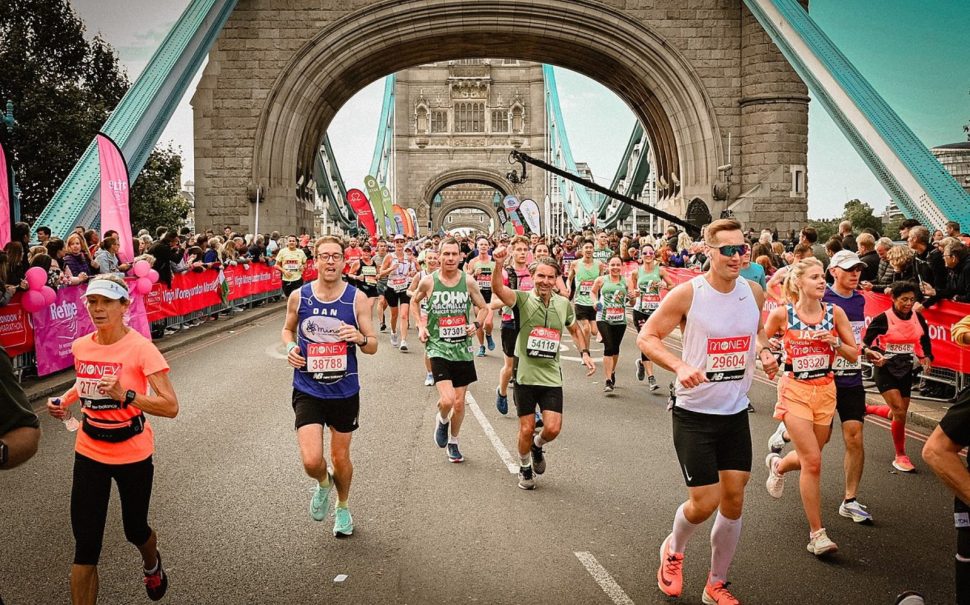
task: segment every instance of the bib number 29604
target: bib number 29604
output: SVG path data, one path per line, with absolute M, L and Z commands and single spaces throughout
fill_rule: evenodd
M 732 381 L 742 379 L 746 370 L 751 341 L 751 336 L 737 336 L 739 337 L 717 338 L 708 339 L 707 350 L 706 376 L 708 380 L 712 382 Z

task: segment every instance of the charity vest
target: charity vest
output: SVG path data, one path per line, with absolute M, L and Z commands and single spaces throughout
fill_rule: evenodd
M 480 290 L 491 292 L 491 282 L 492 274 L 495 268 L 495 261 L 478 261 L 475 268 L 479 272 L 476 280 Z
M 590 266 L 586 265 L 584 261 L 580 260 L 575 263 L 575 279 L 576 295 L 574 299 L 575 304 L 589 307 L 593 306 L 593 302 L 590 296 L 592 290 L 593 284 L 600 274 L 600 265 L 594 260 Z
M 783 336 L 784 364 L 784 375 L 810 385 L 823 386 L 831 383 L 833 378 L 833 365 L 836 353 L 829 344 L 813 337 L 820 332 L 828 332 L 837 336 L 834 324 L 834 305 L 823 302 L 823 319 L 817 324 L 809 324 L 801 320 L 797 314 L 793 304 L 786 305 L 787 324 Z
M 603 321 L 610 324 L 616 325 L 625 323 L 626 319 L 625 312 L 625 308 L 627 297 L 627 285 L 625 280 L 620 276 L 618 282 L 613 282 L 611 277 L 608 275 L 603 278 L 602 285 L 599 294 L 598 302 L 602 306 L 597 312 L 597 321 Z
M 924 330 L 915 312 L 911 312 L 909 319 L 903 319 L 897 316 L 891 307 L 885 313 L 888 325 L 887 333 L 878 336 L 874 345 L 882 349 L 887 360 L 885 368 L 893 375 L 900 378 L 912 371 L 914 357 L 921 357 L 925 355 L 920 340 Z
M 426 348 L 427 355 L 452 361 L 472 361 L 473 357 L 469 346 L 471 342 L 467 329 L 472 320 L 470 314 L 472 302 L 467 289 L 466 277 L 464 273 L 459 273 L 460 278 L 455 286 L 446 286 L 440 279 L 440 271 L 432 273 L 433 285 L 427 305 L 427 326 L 429 337 Z
M 348 398 L 360 391 L 356 354 L 356 344 L 339 340 L 338 333 L 342 323 L 357 328 L 355 298 L 358 291 L 354 286 L 347 284 L 339 297 L 331 301 L 320 300 L 313 291 L 314 281 L 301 287 L 297 324 L 297 341 L 301 354 L 308 361 L 305 367 L 294 370 L 293 388 L 301 392 L 322 399 Z
M 388 287 L 399 293 L 406 291 L 411 282 L 410 273 L 416 269 L 416 267 L 413 262 L 403 258 L 398 260 L 398 264 L 396 268 L 392 270 L 388 277 Z M 397 257 L 392 254 L 392 264 Z
M 514 269 L 511 265 L 504 270 L 505 276 L 504 283 L 514 290 L 527 292 L 532 290 L 534 286 L 532 276 L 527 267 L 519 269 Z M 518 325 L 516 317 L 516 310 L 507 306 L 503 306 L 502 311 L 502 327 L 506 329 L 518 329 Z
M 634 309 L 645 314 L 651 314 L 658 308 L 661 300 L 660 289 L 661 278 L 659 266 L 655 262 L 652 271 L 645 271 L 642 266 L 637 269 L 637 286 L 638 292 L 637 299 L 634 305 Z
M 835 292 L 831 287 L 827 287 L 823 298 L 823 302 L 834 304 L 843 309 L 849 321 L 855 341 L 860 351 L 863 343 L 862 337 L 865 326 L 865 296 L 853 290 L 851 297 L 846 298 Z M 850 362 L 841 356 L 836 356 L 833 367 L 837 387 L 854 387 L 863 385 L 861 370 L 861 352 L 860 357 L 855 363 Z

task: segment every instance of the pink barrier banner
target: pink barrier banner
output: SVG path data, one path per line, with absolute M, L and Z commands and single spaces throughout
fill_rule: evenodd
M 131 262 L 134 256 L 129 207 L 129 180 L 127 166 L 120 149 L 112 139 L 100 132 L 97 136 L 101 177 L 100 185 L 101 228 L 102 234 L 110 230 L 118 231 L 120 246 L 118 257 L 122 262 Z
M 56 291 L 57 297 L 54 303 L 38 312 L 31 315 L 35 337 L 37 367 L 39 376 L 44 376 L 73 366 L 74 360 L 71 350 L 71 345 L 77 338 L 92 333 L 95 329 L 85 308 L 83 296 L 87 289 L 86 285 L 61 287 Z M 125 323 L 150 339 L 150 331 L 144 307 L 144 296 L 134 296 L 125 319 Z
M 11 240 L 11 220 L 10 195 L 11 195 L 8 171 L 8 167 L 5 152 L 3 147 L 0 143 L 0 247 L 4 246 Z
M 943 301 L 921 312 L 929 328 L 935 366 L 950 369 L 962 373 L 970 373 L 970 350 L 953 343 L 951 335 L 953 325 L 970 314 L 970 304 L 956 303 L 949 301 Z M 865 312 L 867 325 L 873 318 L 891 307 L 892 300 L 889 295 L 871 292 L 862 292 L 866 300 Z M 667 268 L 667 272 L 673 282 L 679 284 L 688 281 L 700 272 L 687 269 Z M 764 317 L 782 303 L 769 295 L 766 299 L 763 311 Z

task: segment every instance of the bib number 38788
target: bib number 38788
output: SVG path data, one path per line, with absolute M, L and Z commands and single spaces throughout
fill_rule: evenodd
M 347 342 L 335 342 L 333 343 L 309 343 L 307 350 L 307 372 L 312 373 L 315 379 L 325 382 L 334 382 L 344 377 L 347 372 Z

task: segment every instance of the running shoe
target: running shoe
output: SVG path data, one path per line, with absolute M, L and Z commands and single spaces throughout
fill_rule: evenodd
M 636 374 L 638 381 L 643 381 L 645 378 L 645 369 L 644 365 L 641 360 L 636 360 Z
M 683 553 L 674 553 L 669 549 L 669 545 L 672 535 L 668 535 L 661 544 L 660 551 L 660 565 L 657 572 L 658 584 L 659 589 L 665 594 L 670 597 L 680 597 L 682 592 L 683 574 L 682 568 L 684 557 Z
M 732 595 L 728 589 L 729 582 L 718 581 L 713 584 L 708 580 L 702 596 L 702 602 L 706 605 L 740 605 L 740 601 Z
M 436 420 L 436 424 L 437 424 L 434 436 L 434 441 L 439 448 L 445 448 L 447 444 L 449 435 L 450 422 L 441 423 Z
M 755 409 L 753 405 L 749 402 L 748 406 L 747 407 L 747 412 L 750 413 L 755 413 L 756 410 Z
M 536 429 L 542 429 L 544 425 L 541 414 L 540 412 L 536 412 L 535 415 L 535 425 Z
M 536 446 L 534 442 L 531 445 L 531 450 L 534 472 L 538 475 L 543 475 L 546 468 L 546 463 L 544 457 L 544 453 L 543 448 Z
M 856 501 L 848 502 L 843 501 L 839 508 L 839 514 L 844 517 L 852 519 L 855 523 L 866 524 L 872 524 L 872 515 L 868 512 L 867 507 Z
M 499 413 L 503 415 L 506 415 L 508 411 L 508 397 L 501 394 L 498 387 L 496 387 L 496 407 Z
M 464 459 L 460 451 L 457 443 L 447 443 L 447 454 L 450 462 L 455 463 L 461 463 Z
M 790 442 L 790 438 L 785 438 L 784 433 L 787 431 L 784 423 L 780 422 L 776 430 L 768 439 L 768 446 L 770 451 L 776 453 L 780 454 L 783 450 L 786 444 Z
M 491 334 L 487 334 L 486 337 L 487 344 L 488 348 L 489 351 L 493 351 L 496 347 L 495 342 Z
M 406 340 L 401 339 L 399 348 L 401 352 L 408 352 L 408 345 L 406 341 Z
M 392 346 L 392 347 L 396 348 L 398 347 L 400 343 L 400 339 L 397 333 L 393 332 L 391 332 L 390 337 L 390 342 Z
M 895 469 L 901 472 L 908 473 L 915 473 L 916 470 L 909 457 L 905 455 L 896 456 L 892 464 Z
M 914 591 L 907 591 L 897 596 L 894 605 L 924 605 L 925 601 L 923 595 Z
M 383 320 L 380 325 L 380 332 L 385 332 L 387 331 L 387 327 L 385 322 Z
M 651 376 L 648 377 L 648 383 L 651 391 L 655 391 L 659 389 L 659 386 L 656 381 L 655 377 L 651 375 Z
M 605 393 L 611 393 L 613 392 L 615 387 L 614 386 L 611 380 L 610 381 L 609 379 L 605 381 L 603 391 Z
M 335 508 L 335 521 L 333 529 L 333 533 L 335 537 L 341 537 L 352 536 L 354 529 L 352 516 L 348 507 L 338 507 Z
M 531 466 L 521 467 L 520 465 L 518 487 L 524 490 L 533 490 L 536 486 L 533 474 L 533 470 Z
M 322 487 L 318 483 L 314 489 L 310 505 L 310 513 L 313 520 L 320 522 L 324 520 L 329 510 L 329 497 L 334 485 L 333 479 L 332 475 L 328 473 L 329 483 L 327 487 Z
M 829 539 L 824 528 L 810 534 L 810 541 L 807 546 L 807 550 L 818 557 L 829 553 L 835 553 L 838 549 L 836 543 Z
M 157 568 L 154 573 L 144 572 L 144 583 L 148 597 L 153 601 L 159 601 L 165 594 L 168 587 L 168 578 L 163 568 L 160 553 L 156 550 L 157 562 Z
M 432 373 L 428 372 L 425 379 L 424 384 L 426 386 L 433 386 L 434 384 L 434 378 Z
M 486 355 L 486 349 L 484 345 L 481 345 L 477 354 L 478 357 L 485 357 Z
M 768 493 L 774 498 L 781 498 L 783 494 L 784 484 L 784 476 L 775 471 L 776 466 L 781 461 L 781 456 L 777 453 L 771 451 L 766 458 L 765 462 L 769 471 L 769 475 L 766 484 Z

